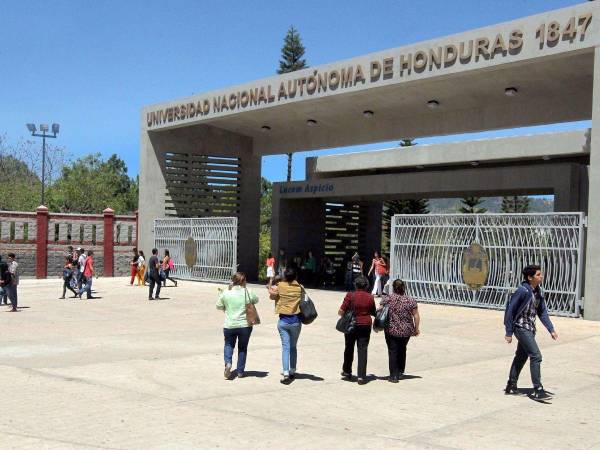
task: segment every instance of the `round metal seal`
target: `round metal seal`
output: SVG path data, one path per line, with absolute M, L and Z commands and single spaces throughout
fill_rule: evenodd
M 185 256 L 185 260 L 186 264 L 189 268 L 193 268 L 197 260 L 197 249 L 195 240 L 190 236 L 185 242 L 184 246 Z
M 473 243 L 463 252 L 462 269 L 463 282 L 472 289 L 477 290 L 485 285 L 489 272 L 489 259 L 484 247 L 477 243 Z

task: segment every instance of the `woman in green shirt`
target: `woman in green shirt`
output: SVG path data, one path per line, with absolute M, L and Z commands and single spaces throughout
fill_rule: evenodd
M 237 339 L 238 343 L 237 378 L 243 378 L 244 372 L 248 345 L 253 326 L 249 326 L 246 315 L 246 304 L 251 303 L 255 304 L 259 302 L 256 294 L 246 288 L 246 279 L 245 274 L 238 272 L 232 276 L 232 282 L 227 290 L 221 293 L 216 304 L 217 309 L 225 311 L 225 321 L 223 330 L 224 336 L 224 358 L 225 366 L 224 375 L 225 379 L 231 379 L 232 358 Z

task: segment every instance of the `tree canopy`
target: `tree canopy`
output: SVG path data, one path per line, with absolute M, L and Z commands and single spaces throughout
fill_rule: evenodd
M 308 67 L 306 61 L 303 57 L 305 52 L 305 48 L 302 43 L 298 30 L 295 29 L 294 26 L 290 26 L 284 39 L 284 44 L 281 50 L 281 58 L 279 62 L 279 68 L 277 71 L 278 74 L 288 73 Z
M 105 160 L 101 159 L 101 154 L 97 153 L 82 157 L 63 167 L 61 176 L 52 186 L 50 190 L 50 210 L 65 212 L 92 213 L 98 213 L 107 207 L 111 208 L 117 213 L 130 213 L 137 209 L 138 193 L 138 182 L 128 177 L 126 163 L 115 154 Z

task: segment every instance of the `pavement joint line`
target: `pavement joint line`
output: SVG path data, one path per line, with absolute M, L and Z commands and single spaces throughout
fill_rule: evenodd
M 468 418 L 452 423 L 448 424 L 425 431 L 420 432 L 405 436 L 402 439 L 408 442 L 412 442 L 416 438 L 420 436 L 441 431 L 459 426 L 477 419 L 481 419 L 490 416 L 495 416 L 500 412 L 514 409 L 515 405 L 511 403 L 511 405 L 486 412 L 486 413 Z M 508 399 L 512 398 L 520 400 L 525 400 L 529 401 L 526 405 L 530 408 L 541 406 L 540 403 L 536 402 L 525 395 L 512 395 L 498 394 L 504 396 Z M 581 387 L 564 390 L 561 394 L 561 398 L 564 398 L 566 394 L 578 392 L 583 390 L 587 390 L 591 387 L 600 386 L 600 382 L 596 383 L 592 383 L 580 386 Z M 550 406 L 553 404 L 545 404 L 542 406 Z M 430 443 L 426 443 L 429 445 L 434 445 Z
M 144 397 L 152 399 L 157 399 L 177 403 L 177 400 L 167 397 L 163 397 L 163 396 L 135 390 L 98 382 L 86 378 L 78 377 L 71 377 L 47 372 L 43 370 L 30 368 L 16 368 L 24 372 L 47 378 L 56 379 L 66 382 L 74 382 L 115 391 L 122 392 L 139 397 L 144 401 Z
M 28 434 L 24 433 L 20 433 L 11 431 L 0 431 L 0 434 L 4 434 L 6 435 L 32 439 L 37 439 L 43 442 L 55 442 L 61 444 L 84 446 L 92 448 L 104 449 L 111 450 L 126 450 L 126 448 L 116 447 L 109 447 L 105 445 L 90 444 L 82 442 L 70 441 L 62 439 L 43 437 Z

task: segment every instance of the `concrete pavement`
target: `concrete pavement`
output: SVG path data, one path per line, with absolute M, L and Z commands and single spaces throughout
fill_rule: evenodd
M 381 333 L 372 335 L 367 370 L 374 378 L 365 386 L 339 380 L 344 337 L 333 328 L 342 293 L 310 290 L 320 313 L 316 322 L 303 328 L 299 343 L 299 378 L 288 386 L 280 385 L 280 343 L 272 307 L 263 286 L 251 286 L 261 297 L 257 306 L 263 323 L 252 331 L 247 366 L 249 377 L 225 382 L 222 373 L 222 313 L 214 308 L 218 285 L 181 281 L 179 287 L 163 289 L 164 300 L 148 302 L 146 288 L 130 287 L 126 278 L 102 278 L 93 281 L 99 300 L 59 300 L 61 280 L 23 280 L 19 291 L 21 310 L 16 314 L 0 312 L 0 364 L 3 376 L 1 448 L 345 448 L 600 448 L 600 323 L 566 318 L 552 318 L 561 339 L 554 343 L 545 331 L 538 334 L 543 357 L 542 372 L 545 387 L 556 395 L 547 405 L 522 396 L 504 396 L 502 391 L 515 346 L 503 342 L 502 312 L 421 304 L 422 336 L 410 340 L 407 359 L 407 373 L 415 377 L 393 385 L 382 379 L 388 375 L 385 341 Z M 527 365 L 521 376 L 520 387 L 531 387 Z

